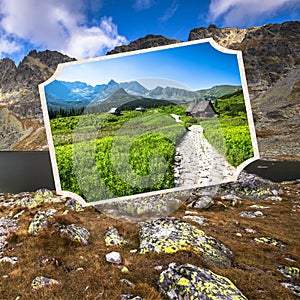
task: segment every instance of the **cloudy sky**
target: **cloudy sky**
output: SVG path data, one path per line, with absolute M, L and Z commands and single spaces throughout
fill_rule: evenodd
M 186 0 L 0 0 L 0 58 L 9 57 L 18 63 L 31 49 L 43 50 L 47 49 L 56 50 L 78 59 L 102 56 L 109 50 L 120 44 L 124 44 L 149 34 L 161 34 L 167 37 L 187 41 L 190 30 L 197 27 L 206 27 L 210 24 L 215 24 L 219 27 L 229 26 L 236 27 L 244 27 L 274 23 L 279 23 L 290 20 L 300 20 L 300 0 L 200 0 L 196 1 Z

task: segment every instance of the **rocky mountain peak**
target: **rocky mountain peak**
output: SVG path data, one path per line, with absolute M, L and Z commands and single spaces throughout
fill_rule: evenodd
M 157 35 L 149 34 L 142 38 L 140 38 L 134 41 L 127 45 L 118 46 L 116 47 L 112 50 L 107 53 L 107 55 L 114 54 L 131 51 L 145 49 L 149 48 L 154 47 L 172 44 L 181 42 L 179 40 L 167 38 L 161 35 Z
M 269 24 L 264 26 L 252 27 L 247 29 L 231 28 L 218 28 L 214 25 L 207 28 L 197 28 L 192 30 L 188 40 L 194 40 L 206 38 L 212 38 L 222 46 L 232 49 L 238 50 L 242 50 L 247 80 L 252 98 L 255 98 L 260 93 L 265 91 L 279 80 L 284 77 L 294 68 L 299 66 L 300 48 L 300 22 L 295 21 L 279 24 Z
M 57 51 L 53 51 L 47 50 L 39 52 L 35 51 L 37 50 L 33 50 L 29 52 L 28 56 L 33 58 L 44 64 L 48 67 L 54 70 L 54 72 L 58 64 L 72 61 L 76 61 L 76 59 L 75 58 L 71 58 L 68 56 L 61 53 Z
M 5 91 L 5 87 L 9 86 L 10 85 L 12 80 L 14 80 L 14 79 L 16 72 L 17 69 L 15 64 L 12 60 L 8 58 L 5 58 L 0 60 L 0 88 Z

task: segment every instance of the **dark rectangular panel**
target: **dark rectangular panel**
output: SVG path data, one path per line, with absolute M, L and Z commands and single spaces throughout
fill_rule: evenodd
M 14 193 L 35 191 L 40 188 L 47 188 L 51 190 L 55 190 L 55 186 L 52 171 L 50 156 L 48 151 L 0 151 L 0 192 L 5 193 Z

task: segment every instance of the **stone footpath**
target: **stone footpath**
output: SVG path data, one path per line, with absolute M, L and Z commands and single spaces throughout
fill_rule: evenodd
M 225 158 L 212 147 L 203 135 L 203 128 L 199 125 L 194 125 L 189 127 L 189 131 L 184 136 L 180 142 L 176 150 L 175 163 L 175 183 L 177 187 L 197 185 L 201 186 L 218 184 L 225 182 L 230 181 L 234 174 L 235 168 L 228 163 Z

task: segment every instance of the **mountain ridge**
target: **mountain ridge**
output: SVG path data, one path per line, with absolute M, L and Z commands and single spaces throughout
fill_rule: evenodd
M 243 29 L 233 28 L 218 28 L 214 25 L 192 29 L 187 40 L 192 40 L 211 37 L 221 45 L 233 49 L 242 51 L 251 103 L 257 103 L 262 101 L 261 95 L 265 93 L 279 82 L 290 76 L 294 69 L 300 69 L 300 21 L 291 21 L 278 24 L 271 24 Z M 76 60 L 58 52 L 49 50 L 38 52 L 34 49 L 25 57 L 18 66 L 9 58 L 0 59 L 0 109 L 8 109 L 9 115 L 20 122 L 14 129 L 17 137 L 20 133 L 18 129 L 23 128 L 20 138 L 7 144 L 2 150 L 44 150 L 47 144 L 43 123 L 41 107 L 38 89 L 38 85 L 52 76 L 58 63 Z M 299 128 L 295 126 L 290 118 L 281 121 L 281 127 L 276 124 L 280 121 L 271 118 L 272 115 L 264 113 L 269 99 L 264 99 L 265 105 L 253 105 L 253 113 L 257 116 L 259 112 L 257 108 L 262 110 L 264 121 L 260 118 L 256 118 L 255 124 L 258 134 L 259 149 L 262 157 L 269 159 L 300 159 L 300 155 L 295 153 L 300 153 L 300 140 L 296 136 L 296 149 L 286 138 L 286 131 L 299 136 Z M 177 43 L 180 41 L 157 35 L 148 35 L 126 45 L 117 47 L 106 54 L 118 53 Z M 279 156 L 274 154 L 264 136 L 260 135 L 263 129 L 267 131 L 272 131 L 274 126 L 278 127 L 277 135 L 272 148 L 278 148 L 283 153 Z M 299 83 L 298 79 L 291 88 L 295 91 L 292 97 L 288 90 L 283 93 L 290 97 L 300 98 L 299 91 L 296 87 Z M 279 112 L 282 116 L 286 110 L 284 103 L 290 101 L 284 97 L 278 100 L 281 104 Z M 1 122 L 8 125 L 9 120 L 5 117 Z M 4 130 L 2 135 L 13 134 Z M 281 89 L 287 89 L 286 86 L 282 86 Z

